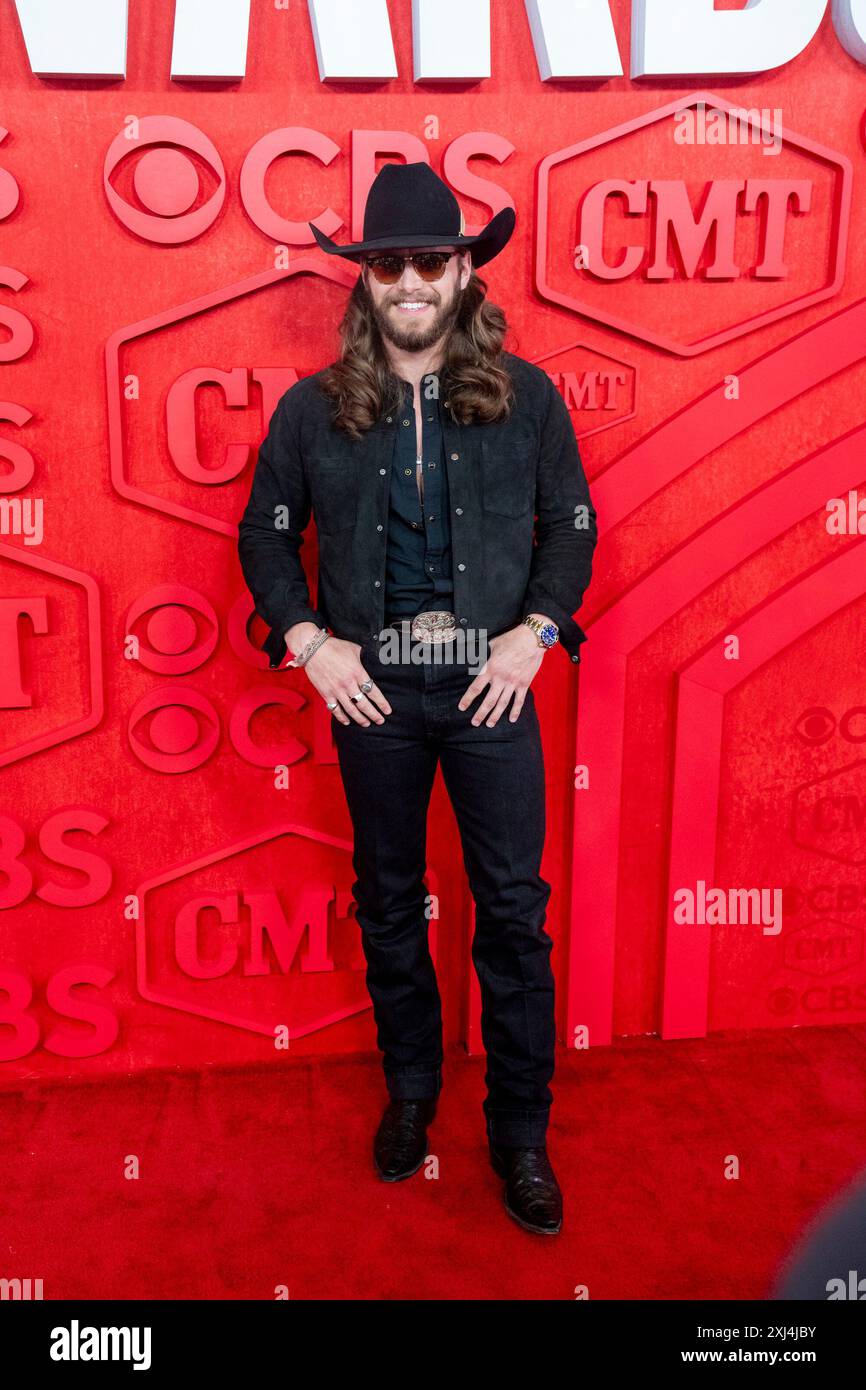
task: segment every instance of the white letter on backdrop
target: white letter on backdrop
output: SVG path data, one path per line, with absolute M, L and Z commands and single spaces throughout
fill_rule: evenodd
M 866 63 L 866 0 L 833 0 L 832 17 L 838 39 L 847 52 L 860 63 Z
M 538 68 L 542 79 L 597 78 L 620 76 L 623 72 L 608 0 L 525 0 Z
M 320 81 L 385 80 L 398 76 L 386 0 L 308 0 Z
M 34 75 L 46 77 L 126 78 L 127 0 L 16 0 L 16 8 L 31 69 Z
M 479 80 L 490 77 L 490 0 L 412 0 L 414 81 L 434 80 L 447 81 Z
M 176 0 L 175 6 L 171 74 L 172 80 L 238 80 L 245 76 L 249 26 L 250 0 Z
M 744 10 L 716 11 L 711 0 L 633 0 L 632 31 L 632 76 L 744 74 L 764 72 L 787 63 L 805 49 L 817 31 L 826 9 L 826 0 L 749 0 Z

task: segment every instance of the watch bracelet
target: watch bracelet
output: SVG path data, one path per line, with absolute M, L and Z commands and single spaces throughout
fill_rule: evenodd
M 546 643 L 544 643 L 541 636 L 541 631 L 549 624 L 545 621 L 528 615 L 523 618 L 522 622 L 530 628 L 536 635 L 539 646 L 545 650 L 549 649 Z M 554 627 L 559 635 L 559 631 L 556 624 L 550 623 L 549 625 Z

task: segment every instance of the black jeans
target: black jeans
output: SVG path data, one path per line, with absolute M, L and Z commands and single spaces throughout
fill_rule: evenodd
M 354 830 L 354 894 L 387 1088 L 391 1099 L 419 1099 L 439 1094 L 443 1056 L 440 995 L 429 949 L 425 889 L 427 811 L 438 760 L 459 827 L 465 867 L 477 910 L 472 955 L 482 994 L 481 1030 L 487 1057 L 485 1112 L 488 1136 L 503 1147 L 544 1144 L 550 1106 L 555 1044 L 554 983 L 550 960 L 552 941 L 543 927 L 551 888 L 539 874 L 545 831 L 544 766 L 538 721 L 531 688 L 517 721 L 510 722 L 507 711 L 493 728 L 470 724 L 483 693 L 463 712 L 456 706 L 476 672 L 465 662 L 436 662 L 432 643 L 424 664 L 382 661 L 377 638 L 362 646 L 361 663 L 392 705 L 382 725 L 332 722 L 341 774 Z M 454 654 L 453 641 L 438 647 Z

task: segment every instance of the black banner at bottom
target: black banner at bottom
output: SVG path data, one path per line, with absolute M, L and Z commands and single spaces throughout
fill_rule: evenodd
M 5 1365 L 62 1381 L 72 1375 L 98 1376 L 100 1370 L 158 1378 L 185 1372 L 244 1373 L 309 1374 L 309 1357 L 321 1354 L 322 1370 L 333 1376 L 335 1350 L 344 1364 L 357 1366 L 358 1344 L 340 1335 L 343 1316 L 328 1305 L 326 1341 L 315 1337 L 317 1319 L 311 1302 L 32 1301 L 0 1301 L 0 1325 Z M 840 1302 L 575 1301 L 567 1318 L 543 1325 L 546 1351 L 558 1333 L 566 1340 L 558 1350 L 576 1372 L 600 1361 L 606 1370 L 664 1371 L 677 1366 L 810 1366 L 825 1376 L 857 1364 L 864 1324 L 857 1298 Z M 429 1375 L 431 1364 L 430 1342 L 435 1341 L 450 1375 L 454 1375 L 454 1345 L 406 1321 L 399 1329 L 392 1319 L 380 1341 L 383 1373 L 399 1344 L 402 1355 L 415 1340 Z M 514 1372 L 513 1358 L 530 1349 L 535 1330 L 525 1318 L 520 1330 L 512 1319 L 502 1333 L 501 1351 Z M 499 1350 L 486 1327 L 477 1331 L 486 1338 L 485 1361 Z M 370 1370 L 369 1343 L 364 1348 L 365 1372 Z

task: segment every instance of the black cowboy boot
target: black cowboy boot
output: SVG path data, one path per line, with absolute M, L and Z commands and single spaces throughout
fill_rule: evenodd
M 506 1182 L 504 1197 L 506 1211 L 526 1230 L 541 1234 L 558 1234 L 562 1223 L 562 1195 L 544 1146 L 510 1148 L 497 1146 L 489 1140 L 490 1157 L 493 1168 Z
M 427 1127 L 435 1116 L 437 1098 L 391 1101 L 383 1115 L 374 1142 L 374 1161 L 381 1180 L 393 1182 L 407 1178 L 419 1170 L 427 1155 Z

